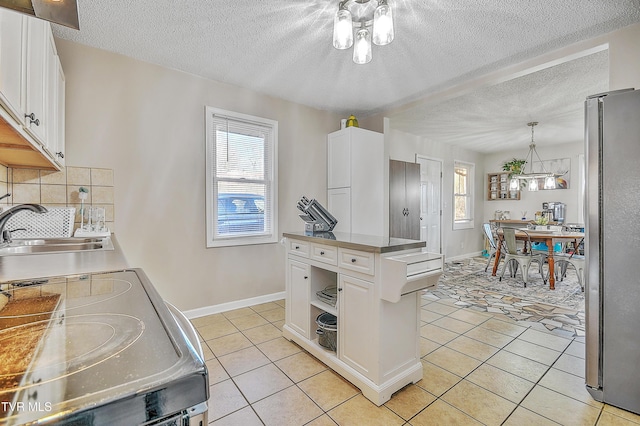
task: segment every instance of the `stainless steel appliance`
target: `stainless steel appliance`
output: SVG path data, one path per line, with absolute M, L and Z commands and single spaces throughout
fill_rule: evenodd
M 141 270 L 131 269 L 122 271 L 14 282 L 0 282 L 0 297 L 6 299 L 0 311 L 0 360 L 3 364 L 0 375 L 0 424 L 113 425 L 207 425 L 208 376 L 195 330 L 178 310 L 165 304 Z
M 558 224 L 562 224 L 565 222 L 566 214 L 566 204 L 559 202 L 543 202 L 542 206 L 543 210 L 543 214 L 549 214 L 549 220 L 557 222 Z
M 303 196 L 297 204 L 297 208 L 304 213 L 298 216 L 305 222 L 305 233 L 310 234 L 321 232 L 331 232 L 338 222 L 336 218 L 329 213 L 321 204 L 314 199 L 309 200 L 307 197 Z
M 637 219 L 640 208 L 640 171 L 638 164 L 640 151 L 640 91 L 631 89 L 591 96 L 585 101 L 586 119 L 585 127 L 586 191 L 586 205 L 585 252 L 588 267 L 585 272 L 586 292 L 586 387 L 595 399 L 640 414 L 640 334 L 637 329 L 640 322 L 640 265 L 636 257 L 640 250 L 640 224 Z

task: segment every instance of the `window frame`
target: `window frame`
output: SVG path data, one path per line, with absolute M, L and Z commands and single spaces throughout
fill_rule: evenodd
M 206 183 L 205 209 L 206 219 L 206 248 L 278 243 L 278 160 L 277 156 L 278 150 L 278 121 L 209 106 L 205 106 L 205 145 L 206 151 L 205 155 Z M 271 141 L 266 148 L 271 159 L 271 170 L 267 170 L 269 166 L 265 164 L 265 170 L 267 189 L 265 196 L 265 204 L 269 204 L 271 215 L 268 219 L 265 207 L 265 220 L 270 220 L 270 234 L 250 235 L 240 235 L 216 236 L 218 219 L 218 200 L 216 175 L 215 138 L 213 134 L 214 116 L 219 116 L 249 124 L 254 124 L 269 127 L 271 131 Z
M 466 229 L 474 228 L 475 192 L 475 163 L 458 160 L 454 160 L 453 171 L 453 195 L 452 210 L 453 230 Z M 467 171 L 467 192 L 463 194 L 456 193 L 456 177 L 456 168 L 464 167 Z M 467 212 L 468 216 L 463 219 L 456 219 L 456 196 L 463 196 L 467 197 Z

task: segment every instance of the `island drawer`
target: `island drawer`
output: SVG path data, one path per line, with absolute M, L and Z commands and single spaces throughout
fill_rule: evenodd
M 303 257 L 308 258 L 310 250 L 310 244 L 308 243 L 297 240 L 288 240 L 289 242 L 288 247 L 289 253 L 297 255 Z
M 381 298 L 390 302 L 395 303 L 399 301 L 402 295 L 413 292 L 436 286 L 439 278 L 443 271 L 443 259 L 441 254 L 437 253 L 432 253 L 421 251 L 407 253 L 391 256 L 383 257 L 381 269 L 383 284 L 381 294 Z
M 317 244 L 311 244 L 311 248 L 310 257 L 315 260 L 329 264 L 333 265 L 337 265 L 337 248 L 329 246 Z
M 338 262 L 340 267 L 351 270 L 364 273 L 370 275 L 374 275 L 375 271 L 375 258 L 374 253 L 365 252 L 354 250 L 340 248 L 338 251 Z

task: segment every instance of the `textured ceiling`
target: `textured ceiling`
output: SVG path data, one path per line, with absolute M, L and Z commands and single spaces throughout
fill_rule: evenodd
M 215 80 L 244 87 L 276 97 L 343 115 L 353 114 L 362 117 L 402 105 L 476 76 L 640 21 L 640 0 L 571 0 L 534 2 L 527 0 L 393 0 L 396 38 L 389 46 L 373 46 L 373 61 L 365 65 L 355 65 L 351 59 L 352 51 L 339 51 L 332 47 L 332 26 L 338 0 L 190 0 L 79 0 L 80 31 L 54 25 L 54 34 L 58 37 Z M 467 111 L 470 116 L 483 110 L 499 112 L 501 101 L 479 94 L 474 110 Z M 496 89 L 490 96 L 518 96 L 508 92 L 508 83 L 503 94 Z M 544 117 L 538 117 L 540 132 L 545 127 Z M 494 99 L 494 104 L 480 105 L 488 99 Z M 440 132 L 451 132 L 450 123 Z M 526 118 L 523 123 L 508 123 L 512 126 L 526 125 Z M 521 90 L 523 85 L 513 85 L 512 90 Z M 535 100 L 553 101 L 540 95 Z M 556 96 L 555 104 L 561 103 L 562 97 Z M 452 103 L 449 108 L 460 111 Z M 545 80 L 532 82 L 541 85 Z M 447 116 L 441 115 L 444 124 Z
M 414 135 L 418 135 L 437 142 L 452 144 L 480 152 L 491 152 L 521 148 L 525 153 L 531 138 L 531 129 L 526 123 L 533 121 L 540 122 L 535 128 L 535 144 L 541 146 L 583 141 L 584 135 L 584 102 L 587 96 L 608 91 L 608 51 L 603 51 L 570 61 L 492 86 L 478 89 L 469 94 L 434 104 L 424 103 L 391 117 L 392 127 Z

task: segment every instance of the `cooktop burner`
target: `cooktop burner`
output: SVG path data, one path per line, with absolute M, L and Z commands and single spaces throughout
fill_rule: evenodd
M 79 416 L 88 409 L 138 396 L 141 389 L 152 389 L 157 386 L 167 388 L 166 381 L 175 380 L 195 367 L 192 347 L 184 346 L 184 338 L 161 300 L 139 269 L 119 272 L 67 277 L 55 277 L 29 282 L 0 283 L 0 423 L 19 424 L 74 413 Z M 149 413 L 142 413 L 143 418 L 149 418 Z

